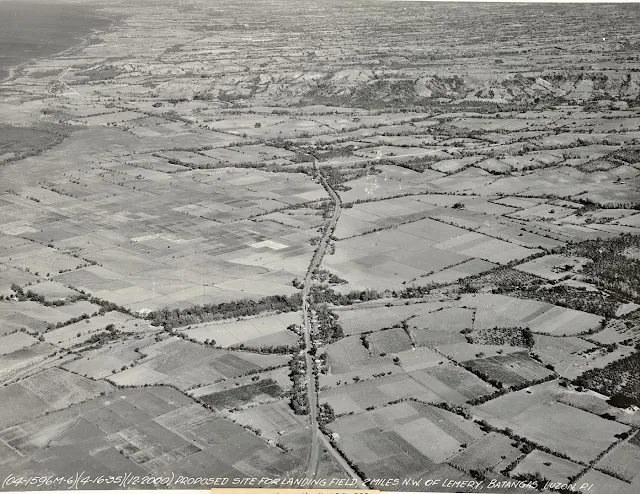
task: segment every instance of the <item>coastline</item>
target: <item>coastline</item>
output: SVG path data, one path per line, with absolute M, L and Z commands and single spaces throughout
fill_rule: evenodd
M 36 56 L 16 65 L 1 69 L 7 72 L 7 76 L 0 80 L 0 86 L 4 86 L 6 83 L 10 82 L 16 78 L 21 70 L 38 61 L 47 60 L 51 60 L 64 55 L 74 50 L 79 49 L 87 45 L 92 36 L 110 31 L 118 22 L 122 20 L 122 16 L 115 15 L 111 16 L 100 13 L 93 17 L 103 19 L 109 22 L 103 29 L 93 29 L 89 32 L 75 38 L 76 43 L 60 51 L 54 53 Z

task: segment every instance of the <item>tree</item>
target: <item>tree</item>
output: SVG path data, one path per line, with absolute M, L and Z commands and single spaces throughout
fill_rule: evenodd
M 635 398 L 618 393 L 616 393 L 607 400 L 607 403 L 612 406 L 619 408 L 627 408 L 631 406 L 638 406 L 639 401 Z

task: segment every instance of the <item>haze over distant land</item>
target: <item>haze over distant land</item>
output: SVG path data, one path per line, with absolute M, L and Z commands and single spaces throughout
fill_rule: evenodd
M 9 69 L 31 59 L 52 55 L 67 49 L 80 42 L 81 38 L 95 29 L 101 29 L 107 26 L 110 21 L 95 12 L 94 7 L 98 2 L 86 2 L 82 4 L 71 4 L 63 2 L 0 0 L 0 81 L 6 77 Z

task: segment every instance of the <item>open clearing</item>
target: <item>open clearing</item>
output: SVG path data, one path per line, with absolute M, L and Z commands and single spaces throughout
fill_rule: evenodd
M 112 380 L 118 384 L 128 386 L 138 386 L 146 384 L 171 384 L 182 389 L 186 389 L 196 385 L 204 385 L 220 379 L 239 376 L 263 369 L 285 365 L 290 360 L 288 356 L 254 354 L 246 352 L 233 352 L 213 349 L 189 342 L 177 337 L 173 337 L 145 348 L 146 357 L 138 362 L 136 366 L 122 371 L 112 376 Z
M 301 312 L 292 312 L 230 322 L 202 324 L 184 331 L 184 333 L 200 342 L 214 341 L 216 345 L 224 348 L 236 345 L 243 344 L 248 347 L 267 346 L 271 341 L 274 346 L 278 345 L 295 344 L 299 338 L 296 334 L 286 328 L 293 324 L 300 324 L 302 317 Z
M 409 401 L 393 405 L 377 410 L 339 419 L 330 425 L 330 430 L 339 436 L 338 443 L 340 447 L 368 476 L 385 478 L 395 469 L 397 476 L 409 477 L 418 473 L 428 472 L 460 450 L 462 444 L 467 444 L 484 435 L 475 424 L 449 412 L 426 405 Z
M 496 422 L 512 429 L 520 434 L 555 451 L 568 455 L 570 459 L 586 462 L 592 461 L 610 445 L 615 442 L 614 435 L 630 430 L 626 426 L 558 402 L 544 391 L 545 387 L 542 385 L 531 388 L 532 394 L 528 394 L 526 390 L 508 394 L 495 399 L 479 407 L 482 412 L 497 418 Z M 488 418 L 490 423 L 495 419 Z

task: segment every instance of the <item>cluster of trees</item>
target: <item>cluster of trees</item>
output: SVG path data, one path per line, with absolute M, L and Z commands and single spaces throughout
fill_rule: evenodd
M 496 345 L 506 345 L 531 348 L 535 345 L 535 339 L 531 330 L 527 327 L 510 327 L 506 328 L 500 327 L 496 327 L 489 329 L 484 329 L 473 331 L 469 329 L 461 331 L 469 343 Z
M 290 296 L 276 295 L 268 296 L 258 300 L 246 299 L 216 304 L 209 304 L 181 309 L 164 309 L 150 313 L 148 317 L 154 325 L 168 329 L 217 320 L 255 315 L 268 311 L 290 312 L 300 310 L 302 306 L 302 298 L 300 292 Z
M 82 290 L 77 294 L 72 295 L 64 299 L 50 301 L 46 300 L 44 296 L 36 293 L 29 289 L 25 292 L 19 285 L 12 283 L 11 288 L 18 300 L 23 301 L 28 300 L 35 301 L 45 306 L 52 306 L 56 307 L 68 305 L 84 300 L 101 307 L 94 315 L 114 311 L 120 312 L 129 315 L 136 316 L 131 310 L 108 301 L 92 296 Z M 57 323 L 56 327 L 60 327 L 68 325 L 83 319 L 87 319 L 91 316 L 84 314 L 77 318 L 73 318 L 63 323 Z
M 291 390 L 290 405 L 296 415 L 305 415 L 309 413 L 309 405 L 307 391 L 306 366 L 305 355 L 297 355 L 289 362 L 290 372 L 289 376 L 293 382 L 293 386 Z
M 102 346 L 106 343 L 113 340 L 117 339 L 119 333 L 116 329 L 114 324 L 110 324 L 105 327 L 106 332 L 102 332 L 94 334 L 85 342 L 85 344 L 94 345 L 98 348 Z
M 500 383 L 500 388 L 493 393 L 471 399 L 467 401 L 467 404 L 473 406 L 477 406 L 503 395 L 510 391 L 518 391 L 522 389 L 555 379 L 557 375 L 552 374 L 546 377 L 536 380 L 523 382 L 506 388 L 502 387 L 502 383 Z M 487 375 L 481 372 L 475 371 L 471 368 L 464 367 L 471 372 L 475 374 L 482 379 L 482 377 Z M 483 379 L 484 380 L 495 386 L 497 381 L 490 379 Z
M 572 255 L 590 258 L 594 262 L 586 264 L 581 271 L 590 281 L 598 286 L 617 293 L 625 297 L 632 297 L 640 302 L 640 259 L 635 258 L 627 253 L 634 250 L 640 253 L 640 235 L 625 234 L 611 238 L 600 238 L 583 242 L 569 246 L 567 250 Z
M 314 307 L 318 321 L 318 336 L 322 339 L 324 343 L 329 343 L 342 338 L 344 334 L 343 329 L 338 322 L 338 316 L 334 312 L 330 310 L 327 304 L 323 304 L 319 305 L 315 305 Z
M 322 283 L 327 283 L 331 285 L 345 284 L 348 281 L 324 269 L 319 269 L 314 272 L 314 277 L 317 282 Z
M 291 354 L 296 352 L 300 350 L 300 344 L 295 346 L 283 345 L 263 345 L 259 347 L 251 347 L 247 346 L 243 343 L 239 343 L 241 344 L 231 346 L 230 349 L 245 350 L 265 354 Z M 213 344 L 215 346 L 215 340 Z
M 555 305 L 595 314 L 608 318 L 613 318 L 619 305 L 618 301 L 614 298 L 597 291 L 587 291 L 585 288 L 566 285 L 555 285 L 547 288 L 531 285 L 532 286 L 512 287 L 498 287 L 492 290 L 493 293 L 502 294 L 513 296 L 518 298 L 536 300 L 549 303 Z
M 613 406 L 621 408 L 626 408 L 633 405 L 640 406 L 640 352 L 636 352 L 631 355 L 610 363 L 605 367 L 598 369 L 590 369 L 574 380 L 573 384 L 580 387 L 588 388 L 603 394 L 610 396 L 608 403 Z
M 283 396 L 284 392 L 277 382 L 271 378 L 261 379 L 257 376 L 254 376 L 251 383 L 200 397 L 202 403 L 217 409 L 231 408 L 243 404 L 250 402 L 256 396 L 263 394 L 276 398 Z
M 318 420 L 320 425 L 323 426 L 329 423 L 334 421 L 336 417 L 334 409 L 327 403 L 322 403 L 319 408 Z
M 325 304 L 325 303 L 344 306 L 371 300 L 376 300 L 384 297 L 384 294 L 375 290 L 351 291 L 345 294 L 339 293 L 335 291 L 326 285 L 316 285 L 311 288 L 310 294 L 312 302 L 316 304 Z

